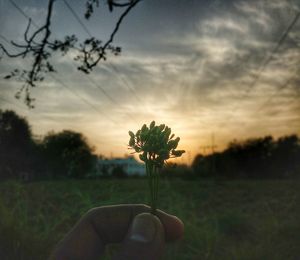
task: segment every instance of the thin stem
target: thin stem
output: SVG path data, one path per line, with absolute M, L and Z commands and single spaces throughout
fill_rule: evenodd
M 158 169 L 154 164 L 153 166 L 153 178 L 152 178 L 154 190 L 153 193 L 154 191 L 154 200 L 152 212 L 154 214 L 156 214 L 157 205 L 158 197 L 158 190 L 159 178 Z
M 146 162 L 146 169 L 148 180 L 150 190 L 150 194 L 151 202 L 150 200 L 151 211 L 154 212 L 155 210 L 154 194 L 153 177 L 152 163 L 150 162 Z
M 156 195 L 156 177 L 155 166 L 156 165 L 152 164 L 152 181 L 153 185 L 152 183 L 153 187 L 153 198 L 152 213 L 153 214 L 155 215 L 156 213 L 156 204 L 157 200 Z
M 156 210 L 156 194 L 155 179 L 155 173 L 154 169 L 155 169 L 153 164 L 151 165 L 152 179 L 153 195 L 153 201 L 152 210 L 152 214 L 155 214 Z
M 158 169 L 159 168 L 155 167 L 156 182 L 156 189 L 155 187 L 156 191 L 156 203 L 158 201 L 158 197 L 159 185 L 159 174 Z M 156 205 L 157 207 L 157 204 Z

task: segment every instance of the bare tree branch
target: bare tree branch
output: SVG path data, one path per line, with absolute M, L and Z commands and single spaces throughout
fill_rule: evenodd
M 35 100 L 30 97 L 30 88 L 35 87 L 37 82 L 44 80 L 44 74 L 51 72 L 55 72 L 55 67 L 48 61 L 54 51 L 60 51 L 64 56 L 71 48 L 77 50 L 79 53 L 74 59 L 80 63 L 78 69 L 86 73 L 90 73 L 97 64 L 102 60 L 106 60 L 107 52 L 108 51 L 116 55 L 120 54 L 122 48 L 111 45 L 115 36 L 118 31 L 123 20 L 130 11 L 140 0 L 129 0 L 123 3 L 117 2 L 113 0 L 106 0 L 110 11 L 112 12 L 114 8 L 126 8 L 119 18 L 108 40 L 103 45 L 103 42 L 93 37 L 88 39 L 76 46 L 78 40 L 75 35 L 65 36 L 64 40 L 50 40 L 51 31 L 50 29 L 51 25 L 52 13 L 55 0 L 49 0 L 45 24 L 39 28 L 33 23 L 37 28 L 30 36 L 29 34 L 32 24 L 31 18 L 30 17 L 24 33 L 24 43 L 17 43 L 13 41 L 9 43 L 20 51 L 16 53 L 10 53 L 0 42 L 0 47 L 5 55 L 11 58 L 16 58 L 20 57 L 25 58 L 30 55 L 34 58 L 32 65 L 30 70 L 20 70 L 16 69 L 4 78 L 8 79 L 13 77 L 17 77 L 21 81 L 25 83 L 16 94 L 16 98 L 20 98 L 21 94 L 25 92 L 24 100 L 28 107 L 33 107 L 32 102 Z M 87 20 L 94 13 L 94 5 L 99 6 L 99 0 L 87 0 L 86 5 L 86 11 L 85 16 Z M 14 4 L 15 7 L 21 10 L 18 6 Z
M 126 16 L 130 11 L 140 0 L 133 0 L 121 6 L 128 6 L 119 18 L 114 29 L 106 43 L 101 47 L 101 41 L 96 40 L 92 38 L 86 41 L 82 47 L 81 55 L 77 56 L 76 60 L 80 60 L 83 64 L 77 69 L 84 71 L 85 73 L 89 73 L 99 62 L 102 59 L 106 60 L 106 50 L 108 49 L 117 56 L 121 51 L 121 47 L 115 47 L 111 46 L 115 36 L 119 29 L 122 22 Z M 118 6 L 121 4 L 114 4 L 114 6 Z M 90 49 L 86 49 L 90 46 Z

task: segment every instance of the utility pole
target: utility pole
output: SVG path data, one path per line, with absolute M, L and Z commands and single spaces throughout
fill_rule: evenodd
M 203 145 L 198 147 L 203 150 L 203 155 L 207 155 L 206 150 L 211 150 L 211 154 L 212 156 L 215 152 L 215 149 L 219 146 L 215 145 L 214 141 L 215 143 L 214 138 L 214 133 L 212 133 L 211 136 L 211 145 Z
M 203 154 L 205 157 L 206 153 L 206 150 L 211 148 L 211 146 L 207 145 L 202 145 L 204 146 L 199 146 L 199 148 L 203 150 Z
M 211 138 L 211 146 L 212 154 L 214 154 L 215 150 L 214 149 L 218 147 L 213 143 L 215 142 L 214 133 L 212 133 Z
M 188 159 L 187 157 L 188 161 L 188 165 L 191 165 L 192 161 L 191 156 L 191 151 L 187 151 L 187 153 Z
M 208 156 L 210 154 L 211 155 L 210 166 L 210 172 L 211 176 L 213 176 L 216 180 L 216 170 L 215 153 L 215 149 L 219 146 L 215 145 L 215 137 L 213 132 L 211 135 L 211 145 L 203 145 L 198 147 L 203 150 L 203 156 Z M 210 153 L 208 155 L 207 153 L 207 149 L 209 151 L 210 149 Z

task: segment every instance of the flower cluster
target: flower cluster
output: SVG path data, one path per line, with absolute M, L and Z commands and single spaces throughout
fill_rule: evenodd
M 180 157 L 185 151 L 183 150 L 176 150 L 177 147 L 180 140 L 180 138 L 178 137 L 174 139 L 174 134 L 171 134 L 171 128 L 163 124 L 155 126 L 155 121 L 152 121 L 149 127 L 145 124 L 135 134 L 131 131 L 129 131 L 130 139 L 129 143 L 129 147 L 135 150 L 136 153 L 140 153 L 139 158 L 146 163 L 152 163 L 156 168 L 161 168 L 166 160 L 170 158 Z

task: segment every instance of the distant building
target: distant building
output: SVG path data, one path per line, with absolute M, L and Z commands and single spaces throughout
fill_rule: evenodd
M 98 159 L 97 166 L 97 176 L 109 176 L 113 175 L 114 172 L 121 171 L 128 176 L 145 176 L 146 174 L 145 166 L 144 164 L 139 162 L 133 157 L 129 157 L 125 158 L 103 159 Z

